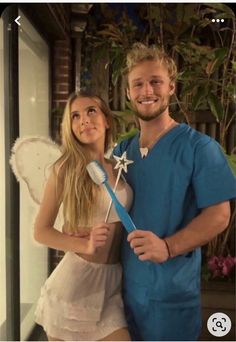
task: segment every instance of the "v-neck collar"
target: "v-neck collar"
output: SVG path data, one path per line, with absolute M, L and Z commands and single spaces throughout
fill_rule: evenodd
M 181 129 L 186 127 L 187 125 L 184 123 L 180 123 L 172 128 L 162 136 L 157 141 L 148 152 L 146 156 L 143 159 L 141 155 L 139 142 L 140 136 L 140 132 L 136 135 L 135 140 L 136 147 L 138 151 L 137 152 L 139 156 L 140 159 L 143 160 L 147 159 L 148 157 L 152 152 L 154 150 L 162 144 L 166 139 L 171 138 L 171 136 L 173 136 Z

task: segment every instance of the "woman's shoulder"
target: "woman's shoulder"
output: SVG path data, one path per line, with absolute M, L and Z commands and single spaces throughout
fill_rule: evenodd
M 114 168 L 116 164 L 116 163 L 115 159 L 112 157 L 108 157 L 110 158 L 105 158 L 106 163 L 109 165 Z

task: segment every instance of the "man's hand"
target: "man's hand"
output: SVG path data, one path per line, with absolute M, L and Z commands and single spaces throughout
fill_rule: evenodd
M 86 254 L 92 255 L 93 254 L 96 252 L 97 248 L 102 247 L 104 246 L 107 240 L 109 231 L 109 225 L 106 223 L 102 222 L 102 223 L 95 225 L 91 230 L 89 239 L 87 243 L 87 249 Z
M 152 232 L 151 231 L 135 230 L 128 235 L 127 241 L 130 242 L 130 245 L 136 255 L 138 255 L 139 259 L 139 260 L 144 261 L 149 260 L 157 263 L 161 263 L 166 261 L 168 259 L 169 255 L 167 247 L 165 242 Z

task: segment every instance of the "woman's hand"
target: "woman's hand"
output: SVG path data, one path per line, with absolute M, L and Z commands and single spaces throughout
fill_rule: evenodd
M 102 247 L 104 246 L 106 242 L 108 237 L 109 229 L 110 229 L 108 224 L 104 222 L 101 223 L 96 225 L 91 229 L 89 240 L 87 241 L 87 245 L 86 254 L 92 255 L 93 254 L 96 252 L 97 248 Z

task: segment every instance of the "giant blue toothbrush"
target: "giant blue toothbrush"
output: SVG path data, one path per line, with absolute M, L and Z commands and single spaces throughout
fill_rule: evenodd
M 94 160 L 94 161 L 90 162 L 86 167 L 89 174 L 92 180 L 98 185 L 104 184 L 112 200 L 115 207 L 117 213 L 120 219 L 128 233 L 136 229 L 136 228 L 131 218 L 124 207 L 122 205 L 117 198 L 115 194 L 110 186 L 108 182 L 108 176 L 106 172 L 102 166 L 98 161 Z

